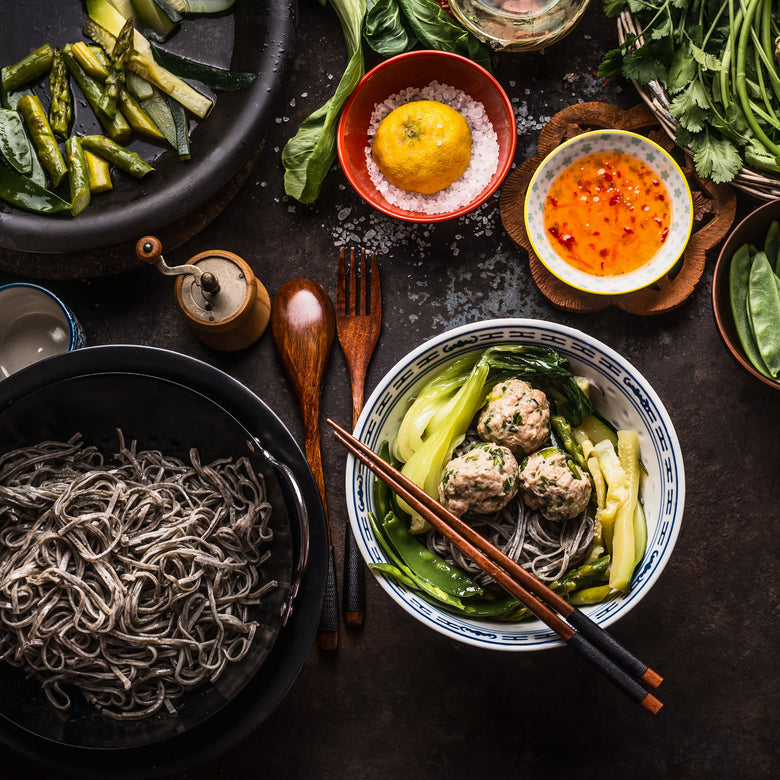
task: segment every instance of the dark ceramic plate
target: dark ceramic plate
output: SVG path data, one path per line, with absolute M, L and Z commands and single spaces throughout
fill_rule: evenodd
M 163 48 L 213 66 L 259 74 L 250 88 L 237 92 L 213 94 L 193 81 L 193 85 L 216 100 L 210 114 L 200 123 L 191 118 L 191 159 L 183 164 L 172 149 L 135 139 L 128 146 L 154 164 L 156 171 L 139 182 L 117 174 L 113 191 L 95 196 L 90 207 L 75 218 L 68 215 L 40 216 L 0 203 L 0 249 L 40 253 L 70 253 L 132 241 L 186 217 L 228 183 L 258 149 L 266 123 L 286 78 L 294 47 L 295 0 L 237 0 L 232 13 L 215 17 L 194 17 L 187 19 Z M 79 0 L 27 0 L 0 14 L 0 65 L 10 65 L 47 41 L 53 46 L 84 39 L 81 29 L 86 16 Z M 101 131 L 89 109 L 77 104 L 73 132 L 84 134 Z M 47 107 L 47 89 L 36 87 Z

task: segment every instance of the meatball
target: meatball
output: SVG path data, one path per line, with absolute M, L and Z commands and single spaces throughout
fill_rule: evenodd
M 561 521 L 577 516 L 587 507 L 591 493 L 591 483 L 581 472 L 577 465 L 566 458 L 565 454 L 557 448 L 549 447 L 534 453 L 523 460 L 518 477 L 521 495 L 525 503 L 529 508 L 537 510 L 550 520 Z
M 488 443 L 480 443 L 461 456 L 451 460 L 445 468 L 439 488 L 439 495 L 441 503 L 454 514 L 461 516 L 467 513 L 487 514 L 501 510 L 518 492 L 518 463 L 509 448 Z
M 477 428 L 480 438 L 506 446 L 518 457 L 538 450 L 548 440 L 550 433 L 550 409 L 546 395 L 523 380 L 514 379 L 497 384 L 488 395 L 488 403 L 480 415 Z

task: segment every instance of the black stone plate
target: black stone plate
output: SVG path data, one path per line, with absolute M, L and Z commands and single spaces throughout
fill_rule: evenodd
M 193 85 L 214 99 L 214 107 L 202 122 L 191 117 L 191 160 L 182 163 L 172 149 L 135 138 L 128 146 L 151 162 L 157 170 L 140 182 L 121 174 L 115 175 L 114 190 L 94 196 L 91 206 L 75 218 L 68 215 L 40 216 L 0 203 L 0 249 L 33 253 L 71 253 L 133 241 L 180 220 L 205 203 L 233 179 L 258 148 L 276 100 L 285 83 L 294 53 L 296 0 L 237 0 L 233 12 L 214 17 L 199 16 L 186 19 L 177 33 L 161 46 L 171 51 L 214 66 L 259 74 L 250 88 L 234 93 L 222 92 L 216 95 L 193 81 Z M 47 42 L 54 46 L 85 39 L 81 29 L 86 16 L 79 0 L 30 0 L 13 5 L 0 14 L 0 66 L 14 63 L 30 51 Z M 73 131 L 82 134 L 101 132 L 89 107 L 77 104 Z M 45 81 L 34 88 L 48 107 L 48 90 Z M 18 263 L 4 269 L 0 251 L 0 270 L 16 271 Z M 95 276 L 86 267 L 83 276 Z M 73 92 L 84 102 L 76 85 Z

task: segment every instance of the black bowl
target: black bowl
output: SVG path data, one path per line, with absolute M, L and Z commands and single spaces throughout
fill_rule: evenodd
M 148 347 L 92 347 L 42 361 L 0 383 L 0 452 L 51 438 L 64 439 L 79 431 L 109 456 L 116 450 L 116 426 L 141 447 L 153 447 L 183 458 L 191 447 L 199 448 L 203 462 L 227 455 L 247 455 L 265 478 L 274 507 L 275 538 L 271 568 L 265 573 L 283 583 L 255 615 L 262 625 L 248 658 L 229 667 L 214 685 L 207 684 L 178 699 L 176 716 L 162 714 L 127 724 L 106 719 L 76 696 L 71 710 L 64 714 L 52 709 L 34 680 L 25 680 L 19 669 L 0 664 L 0 739 L 29 756 L 62 767 L 76 766 L 81 774 L 102 774 L 110 762 L 112 775 L 120 765 L 129 774 L 159 764 L 159 755 L 176 756 L 174 769 L 199 762 L 227 747 L 270 715 L 295 679 L 316 631 L 325 580 L 325 543 L 324 520 L 319 495 L 307 463 L 288 431 L 268 407 L 244 386 L 211 366 L 176 353 Z M 290 619 L 283 625 L 293 591 L 298 591 Z M 305 566 L 300 588 L 295 582 Z

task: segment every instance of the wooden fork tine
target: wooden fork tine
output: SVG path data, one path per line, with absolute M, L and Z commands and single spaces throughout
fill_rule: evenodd
M 360 296 L 358 313 L 362 315 L 368 314 L 367 289 L 367 275 L 366 254 L 365 249 L 361 248 L 360 277 Z
M 378 265 L 376 256 L 376 252 L 372 251 L 371 256 L 371 276 L 370 299 L 370 311 L 378 317 L 380 317 L 382 312 L 380 281 Z
M 345 258 L 345 252 L 342 247 L 339 254 L 338 278 L 337 289 L 337 313 L 346 314 L 346 302 L 345 283 L 346 279 Z

